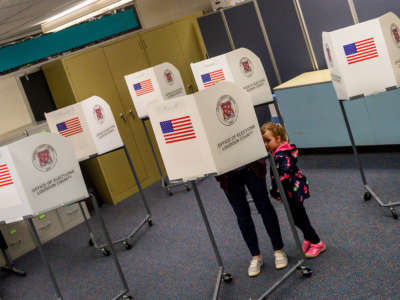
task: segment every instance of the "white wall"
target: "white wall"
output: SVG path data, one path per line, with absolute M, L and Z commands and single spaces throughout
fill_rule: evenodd
M 136 5 L 142 25 L 146 29 L 159 25 L 174 21 L 178 19 L 202 10 L 211 8 L 211 4 L 210 0 L 137 0 Z
M 0 135 L 21 127 L 32 123 L 32 119 L 29 111 L 23 94 L 18 85 L 16 77 L 8 77 L 4 79 L 0 79 Z

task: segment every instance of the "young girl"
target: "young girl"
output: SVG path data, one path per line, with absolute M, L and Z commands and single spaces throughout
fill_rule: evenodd
M 297 166 L 298 150 L 295 145 L 288 143 L 288 138 L 284 126 L 270 122 L 265 124 L 261 127 L 261 131 L 266 148 L 273 156 L 277 167 L 281 182 L 282 182 L 295 224 L 303 233 L 305 239 L 302 246 L 303 251 L 306 257 L 311 258 L 318 256 L 322 252 L 326 250 L 326 246 L 316 233 L 310 222 L 303 203 L 304 200 L 310 197 L 308 182 L 306 178 Z M 270 193 L 272 197 L 280 201 L 280 195 L 271 170 L 270 174 L 272 186 Z

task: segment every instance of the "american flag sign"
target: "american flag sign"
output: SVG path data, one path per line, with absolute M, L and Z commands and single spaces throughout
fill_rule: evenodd
M 75 117 L 73 118 L 57 124 L 56 126 L 57 126 L 58 133 L 64 136 L 64 137 L 68 137 L 84 131 L 83 130 L 80 121 L 78 117 Z
M 135 84 L 134 83 L 134 88 L 136 95 L 137 96 L 141 96 L 145 94 L 150 93 L 154 91 L 154 88 L 151 79 L 148 79 Z
M 172 143 L 183 141 L 196 138 L 196 136 L 191 120 L 190 116 L 186 116 L 177 118 L 160 122 L 160 124 L 165 141 L 167 144 Z
M 11 177 L 7 164 L 0 164 L 0 187 L 2 187 L 13 184 L 14 183 Z
M 225 80 L 225 78 L 224 73 L 222 69 L 219 69 L 214 71 L 201 75 L 201 77 L 204 87 L 206 88 L 213 85 L 218 82 L 221 81 Z
M 367 60 L 378 57 L 379 56 L 376 47 L 373 36 L 372 38 L 365 39 L 354 43 L 348 44 L 343 46 L 347 60 L 347 61 L 349 65 Z

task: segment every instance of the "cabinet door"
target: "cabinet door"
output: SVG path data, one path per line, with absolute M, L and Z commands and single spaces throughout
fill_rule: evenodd
M 142 160 L 146 162 L 145 167 L 148 174 L 154 181 L 158 180 L 160 176 L 157 169 L 143 126 L 142 122 L 138 117 L 136 112 L 124 78 L 125 75 L 140 71 L 150 67 L 143 48 L 140 45 L 140 40 L 137 34 L 121 41 L 118 41 L 104 47 L 104 52 L 107 59 L 112 76 L 121 99 L 121 103 L 127 116 L 127 122 L 131 128 L 131 131 L 135 133 L 135 140 L 138 144 L 138 147 Z M 146 120 L 146 126 L 149 132 L 157 157 L 163 170 L 162 161 L 150 122 Z M 132 113 L 128 113 L 131 109 Z
M 71 84 L 76 100 L 81 101 L 91 96 L 96 95 L 104 99 L 111 107 L 120 133 L 124 143 L 127 147 L 139 178 L 141 182 L 144 186 L 149 177 L 136 139 L 135 134 L 125 120 L 127 117 L 121 104 L 120 97 L 106 59 L 102 48 L 96 48 L 96 49 L 84 52 L 78 55 L 65 59 L 64 62 L 66 72 Z M 109 201 L 116 203 L 131 195 L 137 191 L 137 187 L 132 174 L 126 157 L 123 150 L 119 150 L 102 156 L 97 159 L 99 163 L 99 170 L 103 175 L 106 182 L 109 195 L 102 195 Z M 119 116 L 122 112 L 124 119 Z M 105 188 L 99 186 L 100 190 Z
M 194 63 L 206 59 L 206 50 L 203 42 L 201 36 L 199 27 L 196 19 L 202 15 L 202 13 L 197 13 L 176 22 L 170 25 L 175 32 L 182 50 L 186 64 L 185 67 L 185 72 L 188 71 L 188 74 L 185 74 L 186 78 L 182 79 L 184 80 L 187 93 L 197 92 L 197 88 L 193 74 L 190 67 L 190 63 Z
M 190 85 L 193 84 L 192 74 L 188 62 L 187 62 L 174 26 L 170 25 L 166 25 L 146 32 L 142 32 L 139 34 L 144 43 L 147 56 L 151 65 L 153 66 L 161 63 L 168 62 L 172 64 L 179 69 L 187 92 L 190 93 L 191 91 Z

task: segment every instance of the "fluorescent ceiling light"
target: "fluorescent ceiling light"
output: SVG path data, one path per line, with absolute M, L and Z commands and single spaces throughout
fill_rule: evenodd
M 133 1 L 131 0 L 86 0 L 78 5 L 67 10 L 46 20 L 41 24 L 42 33 L 55 32 L 82 22 L 93 17 L 104 13 L 108 11 L 116 8 L 126 4 Z

